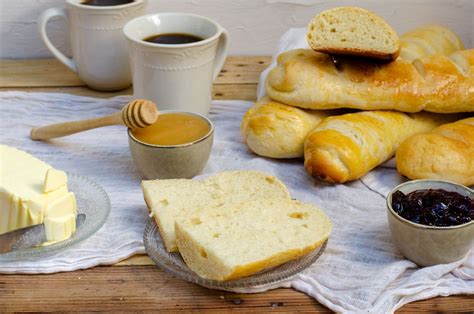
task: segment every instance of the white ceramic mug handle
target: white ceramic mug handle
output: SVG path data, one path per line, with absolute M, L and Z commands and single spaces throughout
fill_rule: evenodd
M 66 56 L 61 52 L 52 44 L 47 35 L 46 30 L 46 26 L 49 20 L 54 17 L 60 17 L 66 20 L 68 19 L 67 13 L 65 9 L 59 8 L 50 8 L 43 12 L 40 16 L 38 22 L 38 26 L 41 37 L 47 47 L 56 58 L 69 68 L 75 72 L 77 72 L 76 64 L 73 59 Z
M 220 35 L 218 44 L 217 48 L 216 57 L 214 62 L 213 73 L 213 80 L 215 80 L 219 74 L 225 62 L 227 56 L 228 50 L 228 34 L 226 30 L 225 29 L 221 29 L 221 35 Z

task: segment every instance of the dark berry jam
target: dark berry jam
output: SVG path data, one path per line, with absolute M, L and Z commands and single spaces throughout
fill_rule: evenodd
M 443 227 L 461 225 L 469 222 L 474 219 L 474 200 L 467 196 L 461 195 L 455 192 L 451 192 L 441 189 L 422 189 L 406 194 L 400 191 L 396 191 L 392 196 L 392 208 L 398 215 L 412 222 L 429 226 L 434 226 Z

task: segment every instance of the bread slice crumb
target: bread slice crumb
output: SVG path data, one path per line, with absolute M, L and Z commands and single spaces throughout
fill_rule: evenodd
M 178 252 L 174 225 L 176 220 L 188 218 L 190 214 L 203 208 L 219 208 L 225 204 L 233 204 L 253 199 L 290 199 L 289 191 L 283 183 L 275 177 L 258 171 L 248 170 L 244 171 L 225 171 L 209 177 L 203 180 L 187 179 L 149 180 L 141 182 L 145 200 L 151 216 L 155 219 L 166 248 L 170 252 Z
M 307 35 L 307 39 L 311 48 L 316 51 L 330 54 L 343 55 L 350 55 L 388 60 L 394 60 L 398 57 L 400 50 L 400 44 L 398 36 L 391 26 L 379 16 L 367 10 L 356 7 L 339 7 L 331 9 L 322 12 L 312 19 L 308 26 Z
M 277 266 L 305 255 L 322 245 L 328 238 L 332 228 L 332 224 L 324 212 L 315 206 L 288 199 L 278 199 L 264 198 L 233 204 L 227 204 L 220 208 L 207 208 L 194 213 L 183 219 L 177 219 L 175 226 L 177 243 L 179 251 L 189 268 L 204 278 L 221 281 L 226 280 L 232 280 L 252 275 L 262 270 Z

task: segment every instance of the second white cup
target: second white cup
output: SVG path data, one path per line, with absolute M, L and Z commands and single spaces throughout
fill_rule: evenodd
M 135 0 L 127 4 L 104 6 L 85 5 L 83 0 L 65 0 L 66 8 L 51 8 L 43 12 L 39 18 L 38 25 L 41 36 L 48 49 L 52 52 L 55 57 L 73 71 L 91 88 L 103 91 L 119 90 L 129 87 L 132 81 L 130 65 L 128 58 L 127 42 L 123 36 L 122 29 L 126 22 L 144 13 L 146 0 Z M 57 49 L 48 38 L 46 31 L 46 25 L 53 17 L 61 17 L 68 21 L 73 58 L 69 58 Z
M 228 34 L 219 24 L 207 18 L 193 14 L 179 13 L 159 13 L 136 18 L 128 22 L 124 28 L 124 33 L 129 42 L 129 48 L 132 70 L 134 93 L 135 98 L 140 98 L 152 100 L 159 106 L 160 110 L 175 110 L 191 112 L 204 115 L 208 114 L 212 98 L 212 88 L 213 82 L 218 75 L 226 59 L 228 47 Z M 190 34 L 203 39 L 197 42 L 182 44 L 165 44 L 148 42 L 144 39 L 161 34 Z

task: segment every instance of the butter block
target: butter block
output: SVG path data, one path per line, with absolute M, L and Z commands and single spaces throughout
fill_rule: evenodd
M 48 204 L 45 211 L 44 222 L 46 234 L 47 242 L 56 242 L 70 237 L 75 232 L 76 228 L 75 221 L 77 213 L 77 208 L 75 196 L 72 192 L 69 192 L 61 196 Z
M 44 193 L 28 201 L 27 207 L 29 210 L 29 215 L 31 220 L 33 224 L 37 224 L 41 223 L 44 219 L 45 214 L 45 210 L 51 202 L 55 200 L 60 198 L 68 193 L 68 189 L 67 186 L 63 186 L 47 193 Z
M 77 214 L 77 207 L 74 194 L 68 191 L 67 184 L 67 176 L 64 172 L 56 170 L 46 163 L 23 151 L 4 145 L 0 145 L 0 234 L 37 224 L 44 223 L 49 241 L 60 241 L 68 238 L 75 230 L 75 218 Z
M 43 192 L 47 193 L 57 189 L 63 186 L 67 186 L 67 176 L 65 172 L 51 168 L 49 169 L 48 169 L 46 173 L 44 185 Z

